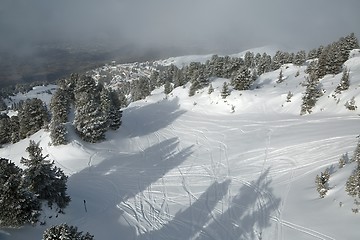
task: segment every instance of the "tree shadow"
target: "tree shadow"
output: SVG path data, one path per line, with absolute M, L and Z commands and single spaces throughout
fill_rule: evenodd
M 162 177 L 168 172 L 184 162 L 192 153 L 191 146 L 183 149 L 179 150 L 179 142 L 177 138 L 171 138 L 154 145 L 137 154 L 115 154 L 97 165 L 86 169 L 70 177 L 68 181 L 68 192 L 72 199 L 70 205 L 66 210 L 66 218 L 70 220 L 77 218 L 80 223 L 75 222 L 75 225 L 85 225 L 90 228 L 85 231 L 97 233 L 96 239 L 109 239 L 109 236 L 123 236 L 123 239 L 135 239 L 135 230 L 130 227 L 125 227 L 119 223 L 121 216 L 123 212 L 118 207 L 121 202 L 124 202 L 145 190 L 152 184 Z M 85 224 L 81 221 L 87 221 Z
M 228 192 L 230 184 L 230 180 L 221 183 L 215 182 L 198 198 L 196 202 L 183 211 L 176 214 L 173 219 L 160 229 L 142 235 L 137 238 L 142 240 L 149 239 L 196 239 L 200 240 L 229 239 L 261 239 L 262 230 L 270 225 L 270 216 L 280 206 L 280 198 L 276 198 L 273 194 L 273 190 L 270 186 L 271 182 L 267 177 L 269 172 L 269 168 L 263 173 L 261 174 L 257 180 L 250 182 L 243 182 L 243 186 L 239 189 L 238 193 L 232 200 L 228 209 L 217 216 L 214 210 L 217 204 L 221 201 L 227 201 L 223 199 Z
M 138 137 L 150 134 L 166 127 L 172 123 L 176 119 L 180 116 L 185 113 L 185 110 L 179 110 L 179 101 L 176 97 L 172 100 L 163 100 L 159 102 L 154 103 L 143 106 L 136 106 L 125 109 L 123 115 L 122 119 L 123 123 L 120 129 L 122 131 L 129 137 Z
M 217 204 L 221 201 L 228 191 L 230 180 L 228 180 L 221 183 L 215 182 L 190 206 L 186 210 L 178 212 L 171 221 L 162 227 L 161 229 L 149 232 L 138 237 L 138 239 L 142 240 L 149 239 L 190 239 L 198 233 L 200 232 L 204 225 L 212 219 L 212 212 L 215 208 Z
M 202 234 L 198 239 L 204 240 L 211 239 L 261 239 L 262 230 L 271 225 L 270 224 L 270 216 L 279 207 L 281 200 L 273 195 L 273 190 L 270 186 L 271 182 L 267 177 L 269 172 L 269 168 L 263 173 L 261 174 L 257 180 L 248 183 L 244 182 L 237 195 L 233 199 L 230 206 L 227 211 L 222 214 L 204 229 Z

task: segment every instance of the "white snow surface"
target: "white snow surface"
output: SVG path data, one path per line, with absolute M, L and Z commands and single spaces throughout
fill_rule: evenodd
M 212 83 L 215 90 L 210 96 L 205 88 L 192 97 L 188 97 L 188 88 L 177 88 L 166 97 L 160 89 L 155 90 L 147 99 L 130 104 L 123 112 L 123 123 L 119 130 L 107 133 L 107 141 L 96 144 L 85 143 L 71 133 L 71 141 L 67 146 L 49 146 L 49 133 L 42 130 L 33 135 L 30 139 L 40 143 L 44 153 L 68 174 L 68 193 L 73 200 L 65 210 L 66 214 L 56 217 L 52 211 L 46 210 L 39 220 L 46 220 L 46 226 L 26 226 L 20 229 L 1 229 L 0 240 L 40 239 L 44 230 L 52 225 L 66 223 L 77 226 L 81 231 L 88 231 L 100 240 L 129 239 L 217 239 L 310 240 L 314 239 L 331 240 L 359 240 L 360 215 L 351 212 L 354 200 L 345 193 L 345 181 L 355 167 L 352 163 L 339 170 L 337 163 L 341 155 L 347 152 L 351 155 L 358 141 L 360 118 L 360 110 L 349 111 L 343 105 L 353 97 L 360 104 L 360 53 L 354 50 L 351 58 L 345 64 L 350 70 L 350 89 L 333 97 L 334 90 L 340 81 L 341 74 L 325 76 L 321 81 L 326 92 L 318 101 L 311 115 L 300 116 L 301 97 L 306 87 L 300 85 L 305 79 L 304 67 L 288 65 L 282 67 L 285 81 L 280 84 L 276 83 L 280 70 L 261 75 L 256 84 L 257 88 L 250 91 L 233 91 L 227 99 L 222 99 L 220 93 L 223 82 L 228 79 L 215 79 Z M 0 151 L 0 156 L 10 159 L 20 165 L 21 156 L 27 157 L 25 150 L 29 143 L 29 138 L 15 144 L 4 146 Z M 330 190 L 323 200 L 319 198 L 315 184 L 315 176 L 332 164 L 335 169 L 330 178 Z M 290 102 L 285 102 L 289 90 L 294 94 Z M 86 200 L 87 213 L 84 206 Z

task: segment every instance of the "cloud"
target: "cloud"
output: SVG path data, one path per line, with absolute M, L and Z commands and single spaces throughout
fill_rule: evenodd
M 2 0 L 0 8 L 0 48 L 21 52 L 31 51 L 33 44 L 52 41 L 73 41 L 81 43 L 96 44 L 101 43 L 112 48 L 132 45 L 147 48 L 161 48 L 198 49 L 204 52 L 225 52 L 240 51 L 254 47 L 271 44 L 284 45 L 290 48 L 298 49 L 303 48 L 308 49 L 316 47 L 321 44 L 326 44 L 352 32 L 360 37 L 360 30 L 358 26 L 360 19 L 358 12 L 360 8 L 360 0 L 346 0 L 342 1 L 330 0 L 304 0 L 300 1 L 290 0 L 175 0 L 29 0 Z

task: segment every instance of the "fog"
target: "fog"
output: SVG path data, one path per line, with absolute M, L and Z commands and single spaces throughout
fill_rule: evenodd
M 293 50 L 303 49 L 308 50 L 333 41 L 352 32 L 360 37 L 360 29 L 358 25 L 360 21 L 360 1 L 356 0 L 274 0 L 270 1 L 266 0 L 0 0 L 0 49 L 2 53 L 6 52 L 16 56 L 32 56 L 39 46 L 50 44 L 70 44 L 84 48 L 124 49 L 129 48 L 141 50 L 153 50 L 179 54 L 200 53 L 232 53 L 266 45 L 274 45 Z

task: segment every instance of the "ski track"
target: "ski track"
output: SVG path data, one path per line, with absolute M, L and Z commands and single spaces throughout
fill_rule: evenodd
M 204 116 L 196 117 L 191 116 L 186 119 L 180 119 L 165 129 L 156 131 L 153 135 L 144 137 L 144 142 L 137 138 L 131 139 L 132 143 L 139 151 L 144 153 L 146 148 L 167 139 L 182 136 L 175 150 L 175 154 L 182 151 L 182 145 L 189 145 L 189 139 L 195 139 L 196 151 L 191 154 L 190 160 L 170 171 L 157 183 L 152 184 L 144 191 L 135 196 L 133 201 L 129 201 L 121 207 L 132 214 L 137 224 L 137 231 L 141 235 L 161 228 L 176 215 L 171 210 L 173 205 L 188 207 L 198 200 L 198 196 L 202 192 L 192 192 L 193 187 L 209 185 L 213 181 L 218 181 L 222 179 L 230 179 L 231 183 L 228 192 L 213 210 L 209 206 L 209 197 L 206 201 L 207 210 L 211 219 L 207 223 L 215 222 L 224 232 L 228 232 L 230 239 L 237 239 L 230 228 L 218 221 L 217 217 L 225 212 L 231 203 L 233 189 L 245 185 L 258 196 L 256 201 L 249 211 L 258 212 L 260 221 L 265 223 L 268 219 L 276 224 L 272 227 L 272 239 L 281 240 L 285 239 L 283 231 L 284 226 L 319 239 L 329 240 L 334 239 L 318 231 L 286 221 L 282 217 L 282 213 L 287 203 L 287 198 L 290 192 L 292 183 L 315 171 L 338 161 L 338 157 L 326 158 L 326 154 L 320 154 L 328 149 L 335 149 L 340 141 L 353 138 L 353 135 L 346 135 L 313 140 L 308 142 L 292 144 L 281 148 L 272 145 L 273 134 L 279 129 L 290 127 L 301 127 L 304 123 L 294 119 L 284 119 L 277 121 L 258 121 L 254 122 L 241 120 L 222 122 L 203 121 Z M 234 165 L 234 154 L 230 160 L 228 154 L 227 136 L 234 130 L 233 125 L 240 125 L 241 133 L 245 136 L 249 134 L 264 134 L 263 146 L 256 149 L 251 149 L 241 152 L 239 156 L 241 165 Z M 261 175 L 268 166 L 272 167 L 267 178 L 271 178 L 275 185 L 285 185 L 285 190 L 282 194 L 279 207 L 271 209 L 273 215 L 267 216 L 264 209 L 269 205 L 275 205 L 274 196 L 270 193 L 262 190 L 250 181 L 256 173 Z M 186 226 L 192 229 L 196 227 L 201 229 L 193 239 L 203 234 L 212 239 L 218 239 L 217 233 L 205 232 L 206 226 L 197 226 L 192 219 L 176 221 L 179 226 Z M 232 176 L 230 172 L 237 172 L 243 165 L 260 170 L 241 176 Z M 308 120 L 307 123 L 326 123 L 326 121 L 337 121 L 337 116 L 326 119 L 318 120 Z M 302 159 L 302 155 L 310 151 L 318 152 L 315 158 Z M 173 192 L 172 188 L 181 185 L 183 193 Z M 220 131 L 211 131 L 212 127 L 220 125 Z M 261 235 L 263 230 L 254 230 L 254 234 Z M 201 126 L 196 129 L 188 128 L 195 124 Z M 204 162 L 206 156 L 208 164 L 197 164 L 197 162 Z M 236 228 L 241 228 L 241 223 L 234 223 Z M 189 206 L 184 205 L 186 197 Z M 342 149 L 338 151 L 339 155 L 344 151 Z M 161 236 L 164 240 L 167 236 Z M 145 161 L 147 156 L 143 155 Z M 197 184 L 193 185 L 195 179 Z

